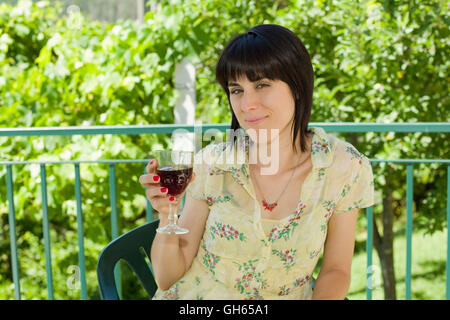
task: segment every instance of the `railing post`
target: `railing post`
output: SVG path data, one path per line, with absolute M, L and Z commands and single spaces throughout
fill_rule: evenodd
M 149 200 L 147 198 L 146 200 L 146 221 L 149 222 L 153 221 L 153 209 L 151 204 Z
M 373 206 L 366 208 L 367 224 L 367 228 L 366 251 L 367 257 L 366 280 L 366 300 L 372 300 L 373 277 L 373 262 L 372 258 L 373 238 Z
M 84 245 L 84 239 L 83 216 L 82 212 L 81 191 L 81 185 L 80 170 L 79 163 L 75 163 L 75 193 L 77 208 L 77 225 L 78 247 L 79 247 L 78 256 L 80 272 L 81 294 L 81 300 L 87 300 L 86 285 L 85 268 Z
M 449 263 L 450 255 L 450 165 L 447 165 L 447 203 L 446 207 L 447 213 L 447 249 L 446 270 L 446 299 L 450 301 L 450 261 Z
M 146 199 L 146 221 L 149 222 L 153 221 L 153 210 L 152 206 L 150 202 L 147 198 L 144 190 L 144 194 Z M 144 169 L 144 174 L 147 174 L 146 167 Z M 147 164 L 146 165 L 147 167 Z
M 43 216 L 42 220 L 43 228 L 44 243 L 44 247 L 46 266 L 47 279 L 48 299 L 52 300 L 54 299 L 53 292 L 52 262 L 51 261 L 51 247 L 49 223 L 48 211 L 47 192 L 46 175 L 46 171 L 45 164 L 41 164 L 41 182 L 42 204 L 42 208 Z
M 407 179 L 406 202 L 406 263 L 406 276 L 405 280 L 406 294 L 406 300 L 411 300 L 411 278 L 412 256 L 412 227 L 413 193 L 413 164 L 409 163 L 407 166 Z
M 10 240 L 11 258 L 12 273 L 14 286 L 14 296 L 16 300 L 21 300 L 20 285 L 19 266 L 17 250 L 17 243 L 15 221 L 15 212 L 14 201 L 13 188 L 12 169 L 12 165 L 7 165 L 6 181 L 7 183 L 7 194 L 9 205 L 9 214 L 8 216 L 9 222 Z
M 109 165 L 109 171 L 110 193 L 111 217 L 111 227 L 112 241 L 118 237 L 118 223 L 117 206 L 116 191 L 115 168 L 115 164 L 111 163 Z M 118 262 L 115 267 L 115 279 L 119 297 L 123 296 L 122 295 L 121 288 L 121 279 L 120 266 L 120 262 Z

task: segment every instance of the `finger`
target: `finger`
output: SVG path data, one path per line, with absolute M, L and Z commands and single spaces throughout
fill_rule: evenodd
M 160 213 L 169 213 L 169 203 L 167 198 L 159 197 L 153 197 L 151 201 L 152 208 Z
M 139 182 L 143 185 L 147 186 L 151 184 L 155 184 L 160 182 L 160 177 L 156 174 L 144 174 L 139 177 Z
M 163 187 L 150 186 L 145 190 L 147 198 L 151 201 L 156 197 L 167 197 L 168 195 L 168 189 Z
M 153 209 L 154 209 L 160 213 L 167 214 L 169 213 L 169 207 L 170 203 L 177 205 L 178 205 L 175 201 L 175 197 L 168 195 L 167 194 L 162 196 L 158 195 L 154 195 L 150 192 L 148 192 L 147 197 L 149 197 Z
M 150 174 L 154 173 L 155 172 L 157 167 L 158 167 L 158 163 L 157 159 L 153 159 L 147 164 L 146 169 L 146 171 Z

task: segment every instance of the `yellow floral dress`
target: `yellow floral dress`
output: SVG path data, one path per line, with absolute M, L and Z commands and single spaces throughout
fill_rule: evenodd
M 304 182 L 296 210 L 284 219 L 279 220 L 261 219 L 259 206 L 256 199 L 248 169 L 248 161 L 239 161 L 238 151 L 244 150 L 248 160 L 248 143 L 232 143 L 228 142 L 209 145 L 196 154 L 196 163 L 194 167 L 196 178 L 189 186 L 187 191 L 192 197 L 204 200 L 208 203 L 210 211 L 199 249 L 191 267 L 179 281 L 165 291 L 158 289 L 153 299 L 214 299 L 218 300 L 255 299 L 312 299 L 312 275 L 325 241 L 328 221 L 334 212 L 343 213 L 356 208 L 364 208 L 373 205 L 374 189 L 372 169 L 369 159 L 355 149 L 352 145 L 317 127 L 312 127 L 313 137 L 311 150 L 312 170 Z M 245 133 L 237 137 L 242 139 Z

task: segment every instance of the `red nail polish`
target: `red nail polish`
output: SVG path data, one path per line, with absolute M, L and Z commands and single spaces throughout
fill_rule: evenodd
M 156 182 L 160 181 L 159 180 L 159 176 L 153 176 L 153 180 Z
M 167 192 L 167 188 L 164 187 L 159 190 L 163 193 Z
M 174 201 L 175 200 L 174 196 L 171 196 L 169 199 L 169 201 Z

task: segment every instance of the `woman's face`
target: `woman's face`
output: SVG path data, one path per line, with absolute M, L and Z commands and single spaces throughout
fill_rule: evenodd
M 280 80 L 271 80 L 264 78 L 254 82 L 249 81 L 246 77 L 240 78 L 235 81 L 230 81 L 228 85 L 231 105 L 235 115 L 241 127 L 246 130 L 250 129 L 254 129 L 257 135 L 260 136 L 260 129 L 266 129 L 269 142 L 271 137 L 271 129 L 278 129 L 280 137 L 290 137 L 290 128 L 294 117 L 295 103 L 292 93 L 288 84 Z M 258 137 L 256 143 L 260 142 Z

